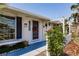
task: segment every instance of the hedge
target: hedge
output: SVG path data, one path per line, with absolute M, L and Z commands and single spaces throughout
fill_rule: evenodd
M 59 56 L 63 55 L 63 40 L 64 42 L 63 38 L 64 39 L 62 30 L 62 26 L 60 25 L 61 26 L 56 26 L 47 32 L 48 40 L 48 50 L 50 55 L 53 56 Z

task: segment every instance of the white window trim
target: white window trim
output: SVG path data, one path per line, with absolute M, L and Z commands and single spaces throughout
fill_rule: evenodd
M 14 39 L 10 39 L 6 40 L 7 39 L 3 40 L 0 40 L 0 41 L 4 41 L 5 42 L 6 41 L 17 40 L 17 34 L 16 36 L 17 32 L 17 25 L 16 27 L 17 20 L 15 15 L 15 38 Z

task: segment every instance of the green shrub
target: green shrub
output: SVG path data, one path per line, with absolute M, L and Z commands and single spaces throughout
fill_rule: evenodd
M 0 46 L 0 53 L 10 52 L 10 51 L 18 49 L 23 48 L 28 46 L 28 42 L 27 41 L 23 41 L 23 42 L 16 43 L 15 45 L 11 45 L 10 47 L 10 45 L 6 45 Z
M 62 26 L 61 25 L 59 26 L 55 26 L 54 28 L 47 32 L 48 40 L 48 50 L 51 56 L 59 56 L 63 54 L 63 38 L 64 40 L 62 30 Z
M 26 41 L 22 41 L 24 42 L 17 43 L 14 45 L 13 46 L 14 49 L 23 48 L 27 46 L 28 46 L 28 42 Z
M 10 48 L 9 46 L 5 45 L 1 46 L 0 47 L 0 53 L 9 52 L 10 51 L 9 47 Z

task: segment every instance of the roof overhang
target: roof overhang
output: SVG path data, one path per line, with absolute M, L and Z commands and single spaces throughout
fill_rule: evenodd
M 63 24 L 59 21 L 51 21 L 52 24 Z
M 39 19 L 46 21 L 50 21 L 51 19 L 40 15 L 34 14 L 28 11 L 23 10 L 13 7 L 9 6 L 5 6 L 5 7 L 1 9 L 7 9 L 11 10 L 15 12 L 21 13 L 25 15 L 26 15 Z

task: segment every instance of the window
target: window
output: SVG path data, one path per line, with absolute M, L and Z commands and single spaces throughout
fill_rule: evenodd
M 2 15 L 0 13 L 0 40 L 4 40 L 15 39 L 15 18 L 13 17 Z

